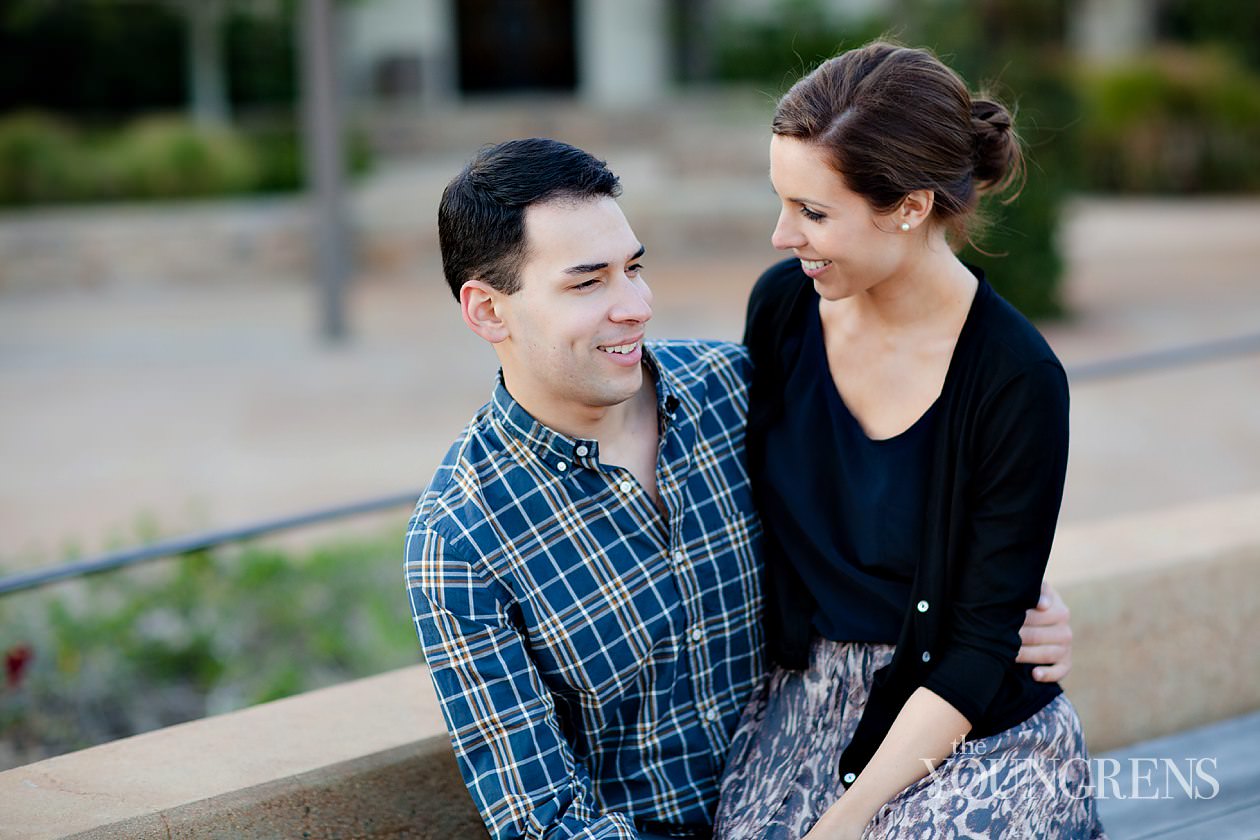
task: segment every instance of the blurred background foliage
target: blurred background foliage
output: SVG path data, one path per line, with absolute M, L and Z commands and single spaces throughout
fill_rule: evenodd
M 0 117 L 0 206 L 103 201 L 185 198 L 294 191 L 302 187 L 304 177 L 297 125 L 290 117 L 273 114 L 233 124 L 202 125 L 182 115 L 160 114 L 140 117 L 118 124 L 97 123 L 87 127 L 47 112 L 23 111 Z M 346 167 L 357 175 L 370 170 L 372 155 L 364 133 L 351 130 L 346 136 Z
M 6 646 L 7 684 L 0 694 L 0 769 L 71 750 L 416 663 L 419 651 L 402 582 L 400 536 L 392 532 L 375 539 L 343 540 L 299 553 L 261 545 L 205 552 L 151 566 L 87 578 L 0 601 L 0 637 Z

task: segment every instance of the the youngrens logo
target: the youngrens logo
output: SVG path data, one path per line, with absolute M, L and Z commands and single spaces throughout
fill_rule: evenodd
M 1189 757 L 1176 759 L 1166 757 L 1096 758 L 1088 760 L 1077 757 L 1062 761 L 1042 756 L 1023 757 L 1006 755 L 989 756 L 984 741 L 961 742 L 957 746 L 947 768 L 924 758 L 931 780 L 940 796 L 1005 799 L 1026 796 L 1032 787 L 1042 787 L 1048 794 L 1080 799 L 1092 796 L 1097 799 L 1152 800 L 1183 798 L 1192 799 L 1213 799 L 1220 793 L 1220 784 L 1216 777 L 1217 759 L 1213 757 Z

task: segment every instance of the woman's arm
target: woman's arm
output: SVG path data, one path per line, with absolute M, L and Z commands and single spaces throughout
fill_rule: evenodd
M 925 776 L 957 748 L 971 728 L 971 724 L 951 705 L 928 689 L 919 687 L 908 700 L 866 768 L 838 801 L 833 804 L 806 836 L 804 840 L 846 840 L 859 838 L 866 826 L 884 804 L 907 787 Z

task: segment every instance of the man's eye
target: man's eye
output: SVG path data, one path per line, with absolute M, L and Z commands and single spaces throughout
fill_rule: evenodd
M 593 287 L 599 282 L 598 278 L 592 278 L 576 285 L 572 288 L 577 289 L 584 289 Z
M 806 218 L 812 221 L 819 221 L 826 218 L 824 214 L 818 213 L 802 205 L 800 213 Z

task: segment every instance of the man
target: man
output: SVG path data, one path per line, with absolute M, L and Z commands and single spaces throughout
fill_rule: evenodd
M 601 161 L 557 141 L 534 139 L 507 142 L 484 150 L 446 187 L 438 214 L 444 273 L 469 328 L 494 345 L 502 370 L 492 396 L 455 442 L 419 502 L 408 533 L 406 575 L 417 627 L 465 782 L 493 837 L 707 837 L 728 739 L 763 667 L 758 526 L 743 462 L 749 361 L 741 345 L 681 340 L 643 345 L 653 297 L 642 276 L 644 251 L 616 202 L 620 183 Z M 1065 610 L 1041 610 L 1042 633 L 1052 642 L 1063 642 Z M 1067 671 L 1067 653 L 1052 662 L 1051 680 Z

